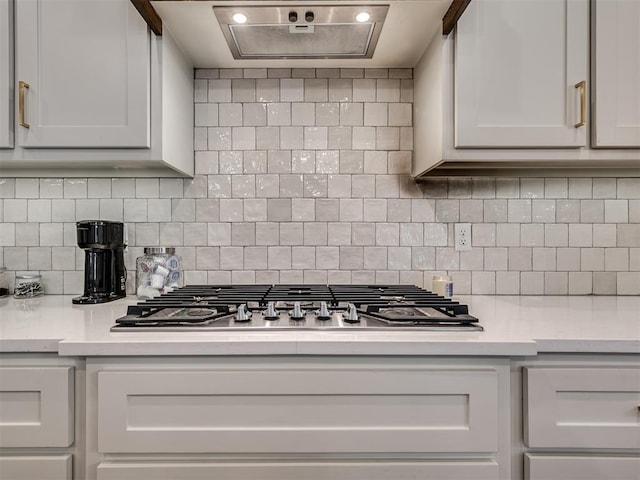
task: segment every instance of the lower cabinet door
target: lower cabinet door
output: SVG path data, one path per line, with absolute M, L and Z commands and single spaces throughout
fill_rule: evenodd
M 525 394 L 525 441 L 528 446 L 534 448 L 599 448 L 640 449 L 640 419 L 638 415 L 638 405 L 640 405 L 640 368 L 526 368 L 524 372 Z
M 3 480 L 72 480 L 72 455 L 58 455 L 44 456 L 26 455 L 22 456 L 14 455 L 9 456 L 3 455 L 0 458 L 0 478 Z
M 232 463 L 185 463 L 171 462 L 127 463 L 105 462 L 97 466 L 97 480 L 236 480 L 240 479 L 263 480 L 424 480 L 498 480 L 498 464 L 492 461 L 464 461 L 458 462 L 450 461 L 399 462 L 384 461 L 354 462 L 290 462 Z
M 68 447 L 74 442 L 74 367 L 44 367 L 26 366 L 24 367 L 0 367 L 0 448 L 31 447 Z
M 387 370 L 346 369 L 254 371 L 105 371 L 98 373 L 98 450 L 102 453 L 358 453 L 430 452 L 491 453 L 498 449 L 498 375 L 494 369 L 472 370 L 391 369 Z
M 525 480 L 638 480 L 640 476 L 640 457 L 609 456 L 591 455 L 587 456 L 569 455 L 555 455 L 525 454 Z

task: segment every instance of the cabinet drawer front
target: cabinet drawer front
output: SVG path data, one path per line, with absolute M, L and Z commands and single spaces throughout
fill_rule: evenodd
M 640 471 L 640 457 L 612 457 L 591 455 L 587 457 L 564 455 L 549 455 L 525 454 L 525 480 L 638 480 Z
M 150 462 L 128 463 L 101 463 L 97 469 L 97 480 L 174 480 L 178 478 L 185 480 L 235 480 L 239 479 L 256 480 L 324 480 L 328 479 L 353 480 L 386 480 L 391 479 L 414 480 L 437 479 L 476 480 L 497 480 L 499 476 L 497 463 L 488 460 L 459 462 L 449 461 L 400 462 L 337 462 L 333 461 L 319 462 L 301 462 L 235 463 L 231 464 Z
M 99 450 L 104 453 L 133 452 L 185 453 L 194 452 L 492 452 L 497 450 L 498 383 L 496 370 L 459 371 L 393 370 L 376 371 L 342 370 L 304 371 L 300 370 L 244 371 L 165 371 L 141 372 L 105 371 L 98 374 Z
M 68 447 L 74 442 L 74 367 L 1 367 L 0 372 L 0 447 Z
M 24 480 L 28 479 L 47 480 L 72 480 L 72 455 L 58 455 L 44 456 L 26 455 L 24 456 L 0 456 L 0 466 L 1 478 L 4 480 Z
M 637 412 L 640 401 L 640 368 L 525 368 L 525 440 L 530 447 L 603 448 L 640 448 L 640 417 Z

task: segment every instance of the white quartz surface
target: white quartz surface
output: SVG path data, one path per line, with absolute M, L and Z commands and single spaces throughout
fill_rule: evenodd
M 529 356 L 539 352 L 588 353 L 640 353 L 640 297 L 550 296 L 461 296 L 456 299 L 469 305 L 470 313 L 478 318 L 485 330 L 481 332 L 321 332 L 308 331 L 268 332 L 110 332 L 114 319 L 125 314 L 127 305 L 136 303 L 135 296 L 106 304 L 90 306 L 72 305 L 70 296 L 51 295 L 31 300 L 0 299 L 0 352 L 57 352 L 61 355 L 83 356 L 112 355 L 254 355 L 276 354 L 321 355 L 468 355 Z

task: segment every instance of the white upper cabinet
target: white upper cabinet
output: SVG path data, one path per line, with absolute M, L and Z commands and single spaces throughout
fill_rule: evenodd
M 66 148 L 135 147 L 148 148 L 150 144 L 150 74 L 149 35 L 146 24 L 129 1 L 79 0 L 19 0 L 16 4 L 16 69 L 15 86 L 17 97 L 17 144 L 26 147 L 62 147 Z
M 166 28 L 162 36 L 151 35 L 146 24 L 129 0 L 0 0 L 0 169 L 4 176 L 35 177 L 55 176 L 76 177 L 156 177 L 189 176 L 194 174 L 193 125 L 193 67 Z M 15 73 L 9 68 L 15 64 Z
M 581 147 L 587 145 L 586 107 L 588 85 L 582 82 L 588 81 L 588 26 L 589 6 L 587 0 L 486 0 L 471 2 L 456 26 L 455 63 L 455 147 Z M 585 100 L 581 106 L 581 95 Z
M 13 145 L 13 116 L 12 112 L 13 104 L 12 100 L 13 96 L 13 30 L 12 13 L 11 9 L 12 5 L 8 0 L 0 0 L 0 148 L 11 148 Z
M 596 0 L 593 4 L 593 37 L 592 64 L 595 96 L 594 109 L 595 120 L 592 143 L 594 147 L 640 147 L 640 2 L 636 0 Z

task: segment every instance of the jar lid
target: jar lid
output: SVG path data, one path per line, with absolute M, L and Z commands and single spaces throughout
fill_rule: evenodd
M 144 254 L 168 254 L 172 255 L 175 254 L 175 248 L 173 247 L 145 247 L 144 250 Z
M 16 275 L 16 280 L 36 280 L 41 278 L 41 275 L 39 274 L 24 274 L 22 275 Z

